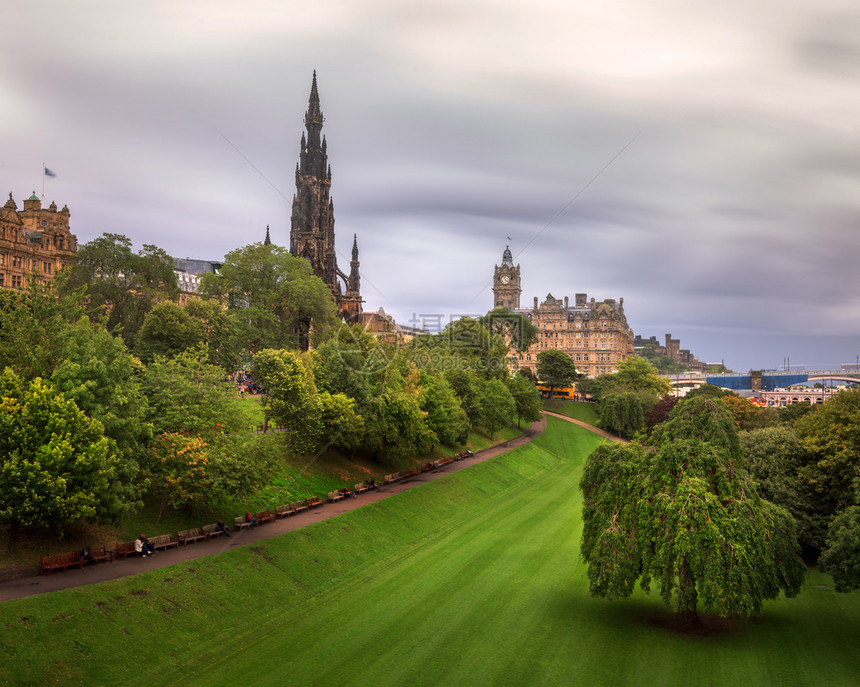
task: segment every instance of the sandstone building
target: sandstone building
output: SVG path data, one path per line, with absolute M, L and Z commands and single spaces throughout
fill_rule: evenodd
M 519 307 L 521 291 L 520 266 L 514 267 L 510 250 L 506 246 L 501 266 L 495 266 L 493 282 L 494 307 L 505 307 L 527 317 L 538 329 L 538 340 L 527 352 L 515 355 L 516 366 L 536 371 L 537 355 L 544 350 L 558 349 L 570 356 L 574 361 L 577 371 L 589 377 L 614 372 L 618 363 L 633 353 L 633 332 L 627 323 L 622 300 L 608 299 L 598 302 L 592 297 L 589 301 L 586 293 L 576 294 L 572 305 L 567 296 L 560 300 L 549 294 L 542 303 L 536 296 L 532 308 Z
M 66 205 L 58 212 L 56 204 L 52 202 L 46 209 L 42 208 L 41 201 L 35 192 L 23 204 L 23 209 L 19 210 L 11 194 L 0 211 L 0 288 L 24 289 L 33 277 L 45 283 L 57 272 L 70 263 L 77 249 L 77 239 L 69 230 L 70 211 Z
M 345 320 L 357 319 L 361 311 L 360 283 L 357 239 L 354 235 L 349 276 L 338 267 L 335 243 L 333 202 L 330 197 L 331 169 L 328 164 L 326 138 L 320 135 L 324 120 L 320 105 L 316 76 L 314 71 L 308 109 L 304 120 L 308 136 L 302 133 L 299 162 L 296 167 L 296 193 L 293 200 L 291 220 L 290 251 L 292 255 L 305 258 L 309 261 L 315 274 L 323 280 L 330 289 L 341 318 Z
M 680 339 L 673 339 L 671 335 L 667 333 L 665 336 L 665 345 L 661 345 L 655 336 L 645 339 L 638 334 L 634 339 L 634 348 L 637 354 L 642 352 L 646 346 L 650 347 L 653 354 L 659 356 L 667 357 L 671 362 L 689 367 L 692 371 L 705 371 L 706 365 L 702 362 L 698 360 L 696 356 L 691 353 L 689 349 L 680 349 Z

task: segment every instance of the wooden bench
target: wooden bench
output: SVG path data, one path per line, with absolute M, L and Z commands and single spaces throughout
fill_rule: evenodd
M 267 509 L 256 513 L 255 512 L 254 516 L 257 520 L 257 525 L 262 525 L 273 521 L 274 519 L 269 509 Z
M 295 515 L 295 510 L 293 509 L 291 504 L 284 504 L 286 505 L 277 506 L 275 510 L 275 516 L 277 519 L 284 518 L 291 515 Z
M 60 569 L 64 571 L 69 567 L 78 566 L 81 570 L 83 567 L 83 563 L 76 552 L 68 552 L 70 553 L 57 554 L 49 556 L 41 557 L 40 562 L 40 573 L 45 573 L 49 574 L 55 570 Z
M 178 543 L 182 545 L 186 546 L 190 543 L 195 543 L 199 541 L 206 541 L 207 536 L 200 527 L 178 531 Z
M 124 561 L 128 555 L 136 556 L 137 552 L 135 549 L 134 541 L 130 542 L 117 542 L 114 554 L 117 557 L 122 557 Z
M 229 534 L 224 530 L 220 530 L 216 528 L 217 523 L 212 523 L 201 527 L 201 530 L 207 539 L 215 538 L 224 534 Z
M 392 473 L 384 476 L 384 484 L 388 485 L 389 484 L 393 484 L 397 482 L 399 478 L 400 473 Z
M 234 527 L 239 530 L 252 526 L 252 522 L 248 521 L 243 514 L 242 516 L 236 516 L 234 519 Z
M 297 514 L 303 512 L 309 508 L 305 501 L 297 501 L 290 504 L 290 505 L 296 515 Z
M 151 538 L 149 541 L 155 550 L 160 550 L 158 549 L 166 550 L 172 547 L 178 547 L 178 541 L 174 539 L 172 534 L 162 534 Z
M 354 491 L 355 495 L 363 493 L 369 490 L 369 487 L 364 483 L 359 483 L 354 485 Z
M 102 562 L 113 562 L 114 555 L 112 551 L 107 551 L 105 546 L 103 544 L 102 546 L 96 547 L 90 550 L 90 560 L 95 564 Z
M 329 502 L 335 502 L 343 499 L 344 495 L 339 492 L 338 490 L 328 492 L 327 498 Z
M 325 503 L 323 499 L 317 496 L 313 496 L 306 499 L 305 503 L 309 508 L 313 508 L 321 506 Z

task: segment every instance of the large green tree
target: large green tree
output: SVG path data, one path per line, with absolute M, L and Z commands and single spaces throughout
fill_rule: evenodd
M 573 359 L 558 349 L 550 349 L 537 354 L 537 376 L 541 383 L 550 387 L 549 396 L 552 397 L 554 389 L 561 387 L 568 387 L 573 384 L 577 374 Z
M 306 348 L 312 337 L 317 344 L 328 337 L 336 321 L 335 307 L 329 289 L 322 280 L 315 276 L 307 260 L 293 256 L 283 247 L 255 243 L 228 253 L 218 274 L 205 274 L 201 281 L 200 295 L 223 302 L 234 317 L 239 340 L 243 342 L 249 355 L 267 348 L 299 349 Z
M 826 541 L 827 547 L 822 554 L 819 561 L 822 570 L 830 574 L 834 581 L 836 590 L 840 592 L 848 592 L 860 589 L 860 505 L 854 505 L 839 512 L 830 523 Z
M 99 510 L 103 519 L 118 518 L 133 511 L 141 505 L 138 480 L 141 448 L 152 437 L 152 426 L 148 419 L 148 405 L 140 384 L 142 369 L 140 363 L 130 355 L 122 339 L 112 335 L 100 324 L 95 324 L 85 317 L 81 317 L 77 322 L 64 328 L 59 336 L 61 354 L 50 379 L 53 386 L 74 402 L 87 416 L 100 422 L 118 460 L 110 488 L 100 493 L 101 504 Z
M 515 401 L 510 392 L 503 382 L 493 379 L 486 383 L 480 398 L 482 413 L 481 425 L 488 430 L 491 438 L 497 430 L 514 424 L 517 415 Z
M 539 330 L 529 319 L 520 313 L 515 313 L 504 307 L 498 307 L 479 319 L 479 323 L 486 327 L 489 332 L 502 336 L 505 341 L 509 343 L 510 347 L 518 352 L 525 352 L 537 341 Z
M 135 352 L 145 362 L 151 361 L 155 355 L 169 357 L 193 347 L 204 341 L 204 332 L 202 323 L 189 315 L 186 309 L 171 301 L 164 301 L 157 304 L 146 314 L 136 339 Z
M 253 356 L 252 363 L 252 373 L 256 379 L 260 381 L 264 391 L 263 405 L 267 421 L 272 418 L 289 438 L 291 445 L 297 450 L 305 452 L 314 449 L 322 433 L 321 418 L 321 405 L 312 372 L 300 355 L 290 351 L 279 349 L 264 349 Z
M 64 330 L 84 315 L 83 290 L 60 292 L 54 283 L 43 284 L 35 280 L 31 280 L 26 290 L 21 292 L 0 288 L 0 370 L 9 367 L 28 380 L 37 377 L 47 378 L 63 359 L 65 352 Z
M 802 446 L 809 453 L 809 460 L 798 470 L 801 483 L 812 490 L 821 512 L 829 518 L 844 509 L 854 505 L 855 494 L 860 478 L 860 387 L 840 392 L 817 410 L 809 413 L 796 422 L 795 427 Z
M 600 424 L 601 428 L 625 438 L 631 438 L 644 427 L 644 412 L 640 396 L 631 392 L 622 392 L 605 395 L 600 401 Z
M 159 300 L 177 300 L 179 290 L 172 259 L 163 249 L 146 243 L 138 253 L 132 252 L 132 241 L 122 234 L 104 233 L 103 235 L 79 247 L 73 262 L 64 272 L 61 283 L 65 289 L 85 288 L 91 315 L 96 321 L 105 318 L 107 326 L 111 331 L 119 329 L 129 348 L 134 349 L 135 339 L 147 313 Z
M 424 372 L 421 376 L 421 387 L 419 395 L 419 403 L 421 408 L 426 414 L 426 420 L 429 427 L 436 435 L 441 443 L 451 445 L 458 443 L 465 443 L 469 430 L 469 420 L 455 392 L 445 377 L 439 374 Z
M 0 376 L 0 511 L 0 522 L 11 525 L 13 543 L 19 527 L 55 528 L 61 532 L 65 526 L 83 518 L 98 518 L 102 492 L 110 488 L 117 461 L 98 421 L 90 419 L 69 399 L 39 378 L 27 383 L 8 368 Z
M 753 480 L 741 466 L 741 454 L 736 431 L 727 409 L 706 398 L 681 401 L 673 410 L 668 421 L 658 426 L 644 444 L 604 444 L 588 457 L 580 485 L 584 498 L 581 554 L 587 563 L 591 594 L 612 599 L 630 596 L 637 581 L 646 592 L 656 583 L 665 602 L 673 605 L 681 617 L 698 623 L 698 608 L 725 616 L 748 616 L 760 612 L 763 600 L 775 598 L 781 591 L 791 598 L 800 591 L 805 569 L 799 553 L 794 522 L 787 511 L 759 497 Z
M 171 432 L 200 436 L 207 440 L 210 435 L 228 431 L 238 431 L 242 426 L 242 418 L 233 414 L 231 401 L 235 394 L 235 385 L 222 381 L 223 370 L 209 362 L 207 346 L 201 345 L 195 348 L 184 351 L 170 358 L 157 356 L 146 367 L 142 376 L 141 387 L 148 400 L 147 419 L 152 425 L 155 435 Z
M 517 374 L 510 379 L 508 383 L 508 388 L 515 404 L 518 426 L 521 421 L 529 423 L 539 420 L 542 415 L 542 400 L 539 392 L 535 386 L 529 379 L 524 376 Z

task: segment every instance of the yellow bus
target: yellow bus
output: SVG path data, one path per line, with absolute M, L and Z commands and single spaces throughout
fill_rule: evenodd
M 574 400 L 575 396 L 575 386 L 568 387 L 555 387 L 552 391 L 552 397 L 557 399 Z M 549 398 L 550 391 L 551 387 L 543 383 L 539 382 L 536 387 L 544 398 Z

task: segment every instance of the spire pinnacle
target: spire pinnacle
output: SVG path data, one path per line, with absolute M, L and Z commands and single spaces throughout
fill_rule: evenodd
M 264 243 L 264 245 L 271 245 L 269 224 L 266 228 L 266 233 Z

